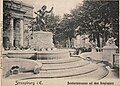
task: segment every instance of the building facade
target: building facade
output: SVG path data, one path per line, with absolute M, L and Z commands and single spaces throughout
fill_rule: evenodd
M 24 47 L 28 45 L 28 40 L 26 36 L 25 35 L 25 30 L 33 19 L 33 8 L 34 10 L 33 6 L 29 5 L 19 1 L 11 0 L 4 0 L 3 3 L 3 7 L 6 7 L 2 9 L 4 9 L 7 10 L 7 8 L 11 16 L 9 23 L 10 21 L 10 25 L 7 27 L 10 28 L 3 31 L 3 47 L 6 49 L 11 49 L 16 47 L 21 48 L 19 47 Z M 5 21 L 5 19 L 2 20 Z M 2 28 L 4 29 L 4 27 Z

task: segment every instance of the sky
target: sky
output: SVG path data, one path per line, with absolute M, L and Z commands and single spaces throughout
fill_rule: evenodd
M 57 15 L 63 16 L 64 13 L 70 13 L 70 10 L 76 7 L 76 4 L 77 6 L 80 2 L 82 5 L 82 0 L 20 0 L 23 1 L 25 3 L 32 5 L 33 5 L 34 9 L 34 11 L 36 11 L 40 9 L 43 5 L 46 5 L 47 6 L 47 10 L 50 10 L 52 6 L 54 7 L 53 12 L 56 16 Z

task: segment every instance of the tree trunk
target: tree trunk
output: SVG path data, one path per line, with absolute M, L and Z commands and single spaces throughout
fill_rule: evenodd
M 100 47 L 100 38 L 99 34 L 100 33 L 96 34 L 97 40 L 97 47 Z

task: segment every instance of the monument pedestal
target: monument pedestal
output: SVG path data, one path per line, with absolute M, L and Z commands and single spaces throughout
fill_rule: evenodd
M 50 59 L 48 60 L 56 59 L 69 58 L 69 51 L 67 50 L 63 50 L 55 49 L 53 42 L 53 34 L 51 32 L 37 31 L 33 33 L 33 39 L 30 40 L 30 44 L 31 48 L 34 48 L 32 49 L 36 50 L 37 58 L 39 60 L 47 60 Z
M 53 41 L 53 34 L 51 32 L 37 31 L 33 33 L 33 39 L 30 40 L 30 44 L 31 48 L 32 48 L 38 51 L 48 51 L 53 50 L 54 46 Z
M 118 47 L 115 45 L 111 46 L 104 46 L 103 49 L 103 60 L 106 61 L 113 62 L 113 54 L 115 54 Z

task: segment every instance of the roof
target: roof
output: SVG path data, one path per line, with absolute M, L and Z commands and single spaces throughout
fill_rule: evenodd
M 3 0 L 3 2 L 11 2 L 19 4 L 23 3 L 21 4 L 28 7 L 29 7 L 33 9 L 35 8 L 31 5 L 26 3 L 25 3 L 21 1 L 15 0 Z

